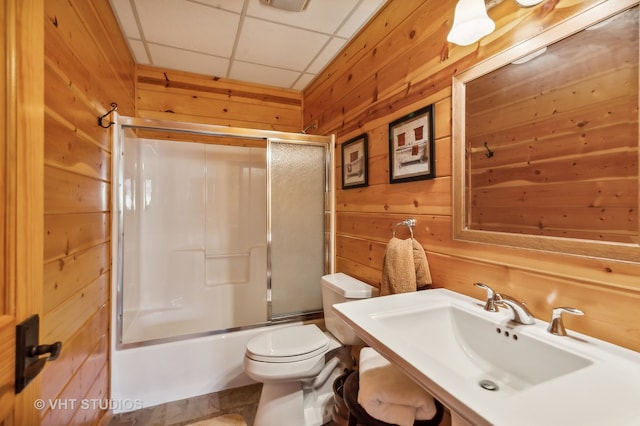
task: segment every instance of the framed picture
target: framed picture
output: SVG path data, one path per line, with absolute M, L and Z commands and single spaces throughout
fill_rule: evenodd
M 368 185 L 368 138 L 367 134 L 362 134 L 343 143 L 342 146 L 342 189 L 363 187 Z
M 435 178 L 434 125 L 434 110 L 433 105 L 429 105 L 390 123 L 389 128 L 389 141 L 390 183 L 394 183 Z

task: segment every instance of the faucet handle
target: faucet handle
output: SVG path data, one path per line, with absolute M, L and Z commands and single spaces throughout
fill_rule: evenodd
M 560 336 L 567 336 L 566 330 L 563 324 L 562 318 L 562 314 L 566 312 L 567 313 L 580 316 L 584 315 L 584 312 L 578 309 L 570 307 L 557 307 L 552 309 L 552 318 L 547 329 L 549 333 Z
M 484 283 L 476 282 L 474 285 L 485 290 L 487 295 L 486 301 L 484 306 L 484 310 L 492 312 L 498 312 L 499 310 L 496 305 L 497 297 L 497 293 L 490 287 Z

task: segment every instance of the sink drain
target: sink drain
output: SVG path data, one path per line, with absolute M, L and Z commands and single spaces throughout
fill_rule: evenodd
M 490 380 L 487 379 L 479 381 L 479 385 L 484 389 L 491 391 L 496 391 L 500 388 L 499 387 L 496 383 Z

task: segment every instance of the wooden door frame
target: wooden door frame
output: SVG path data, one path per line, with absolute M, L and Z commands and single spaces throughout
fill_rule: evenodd
M 5 82 L 4 128 L 3 140 L 5 147 L 5 212 L 4 281 L 6 287 L 5 312 L 14 316 L 18 323 L 35 314 L 42 314 L 43 252 L 44 230 L 43 218 L 44 204 L 44 0 L 0 0 L 0 6 L 4 11 L 5 37 L 4 59 L 5 71 L 1 74 Z M 40 414 L 33 405 L 40 396 L 40 380 L 36 379 L 15 397 L 14 414 L 4 421 L 8 425 L 35 425 L 40 423 Z

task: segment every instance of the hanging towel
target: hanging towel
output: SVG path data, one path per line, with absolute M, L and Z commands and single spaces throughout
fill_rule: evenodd
M 372 417 L 385 422 L 405 426 L 412 426 L 415 420 L 425 420 L 432 419 L 437 411 L 433 397 L 372 348 L 364 347 L 360 353 L 358 402 Z
M 413 250 L 413 239 L 408 239 L 404 240 L 394 237 L 387 244 L 383 262 L 383 273 L 380 291 L 380 296 L 413 291 L 417 291 L 416 276 L 416 271 Z
M 412 238 L 413 248 L 413 255 L 415 266 L 416 281 L 416 285 L 417 289 L 423 289 L 430 288 L 432 284 L 432 278 L 430 272 L 429 265 L 427 259 L 426 254 L 421 244 L 416 240 Z

